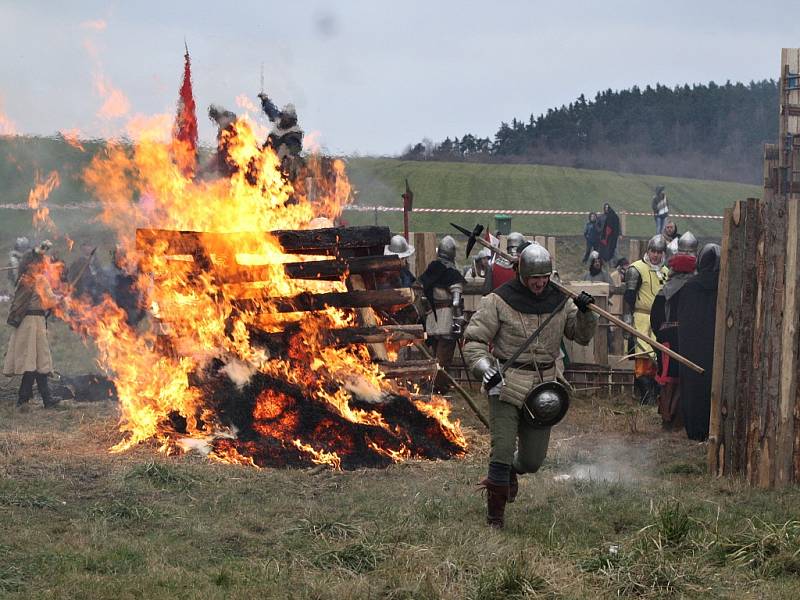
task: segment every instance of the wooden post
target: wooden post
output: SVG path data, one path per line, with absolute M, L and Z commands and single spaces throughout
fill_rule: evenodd
M 556 242 L 556 238 L 548 235 L 545 246 L 550 254 L 554 265 L 557 264 Z
M 800 108 L 800 49 L 783 49 L 781 56 L 779 140 L 777 145 L 766 145 L 764 157 L 764 195 L 761 202 L 751 199 L 726 213 L 716 327 L 715 367 L 712 385 L 712 406 L 710 423 L 709 466 L 712 473 L 742 476 L 754 486 L 775 487 L 800 482 L 800 389 L 797 382 L 800 371 L 798 329 L 800 310 L 796 289 L 800 283 Z
M 414 232 L 412 235 L 412 244 L 415 248 L 415 253 L 412 261 L 410 261 L 410 268 L 415 276 L 418 277 L 424 272 L 430 262 L 435 258 L 436 252 L 436 237 L 435 233 L 429 232 Z

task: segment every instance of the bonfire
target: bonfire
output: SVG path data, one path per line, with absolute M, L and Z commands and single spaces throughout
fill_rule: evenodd
M 114 381 L 119 399 L 122 439 L 112 450 L 123 451 L 141 443 L 156 443 L 166 454 L 196 449 L 216 460 L 258 466 L 296 466 L 323 464 L 339 469 L 384 465 L 411 458 L 444 459 L 463 455 L 466 445 L 458 423 L 451 421 L 445 399 L 414 396 L 385 378 L 364 344 L 338 346 L 322 333 L 358 326 L 357 311 L 330 307 L 300 313 L 274 303 L 299 295 L 346 291 L 345 275 L 334 281 L 291 279 L 283 265 L 320 259 L 319 255 L 287 254 L 271 230 L 306 230 L 322 218 L 336 220 L 351 195 L 342 161 L 333 161 L 335 178 L 321 178 L 311 199 L 305 192 L 307 185 L 295 186 L 283 174 L 275 152 L 260 142 L 249 120 L 240 118 L 222 134 L 233 171 L 230 176 L 198 176 L 187 162 L 187 141 L 165 135 L 165 120 L 139 121 L 132 144 L 109 142 L 83 173 L 86 185 L 102 204 L 101 221 L 115 231 L 118 241 L 117 260 L 132 277 L 149 315 L 139 326 L 130 325 L 125 312 L 108 296 L 99 304 L 73 299 L 56 314 L 98 346 L 100 366 Z M 137 230 L 195 231 L 202 251 L 189 255 L 171 253 L 166 240 L 136 236 Z M 256 342 L 252 331 L 286 332 L 280 349 Z M 237 283 L 218 274 L 258 267 L 260 281 Z

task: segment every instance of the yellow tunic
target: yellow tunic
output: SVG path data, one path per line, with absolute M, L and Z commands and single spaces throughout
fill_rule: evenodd
M 639 272 L 641 283 L 638 291 L 633 314 L 633 325 L 636 330 L 648 336 L 653 338 L 650 322 L 650 312 L 656 296 L 661 290 L 666 280 L 668 272 L 667 267 L 661 267 L 655 270 L 641 258 L 630 265 Z M 654 360 L 655 354 L 651 345 L 637 338 L 635 350 L 636 353 L 647 352 Z

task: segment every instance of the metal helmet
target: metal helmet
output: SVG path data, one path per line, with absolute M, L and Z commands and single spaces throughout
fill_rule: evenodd
M 525 241 L 525 237 L 521 233 L 517 232 L 512 232 L 508 234 L 506 241 L 507 252 L 513 255 L 517 255 L 518 251 L 518 247 Z
M 519 258 L 519 278 L 524 283 L 526 279 L 532 276 L 550 276 L 553 272 L 553 265 L 551 255 L 544 247 L 539 244 L 534 242 L 524 248 Z
M 398 234 L 393 236 L 390 240 L 389 244 L 385 246 L 384 255 L 396 255 L 400 258 L 405 258 L 414 254 L 415 248 L 409 244 L 403 236 Z
M 291 103 L 287 103 L 282 110 L 283 116 L 290 118 L 297 118 L 297 114 L 295 106 Z
M 698 239 L 689 231 L 687 231 L 678 238 L 677 249 L 677 254 L 696 255 L 698 250 Z
M 561 421 L 568 411 L 570 402 L 568 391 L 564 386 L 556 381 L 550 381 L 539 384 L 530 391 L 525 399 L 522 411 L 524 421 L 529 425 L 536 428 L 550 427 Z
M 657 234 L 651 238 L 648 242 L 647 247 L 647 251 L 666 252 L 666 242 L 664 238 L 661 234 Z
M 14 250 L 19 252 L 23 252 L 29 249 L 31 244 L 27 237 L 19 237 L 15 239 Z
M 452 236 L 446 235 L 440 241 L 437 247 L 437 257 L 454 263 L 456 255 L 456 242 Z
M 493 253 L 490 249 L 486 248 L 482 248 L 476 256 L 477 259 L 487 258 L 491 259 Z

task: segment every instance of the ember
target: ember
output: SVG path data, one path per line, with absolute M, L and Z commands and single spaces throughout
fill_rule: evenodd
M 466 445 L 457 422 L 449 421 L 449 406 L 442 400 L 421 401 L 405 395 L 372 361 L 365 340 L 418 338 L 415 328 L 384 328 L 363 316 L 374 306 L 392 307 L 409 303 L 410 290 L 375 290 L 363 285 L 370 268 L 391 268 L 393 257 L 379 257 L 390 233 L 384 228 L 334 228 L 308 230 L 312 220 L 337 218 L 350 196 L 343 163 L 335 160 L 325 179 L 315 182 L 312 160 L 295 187 L 283 173 L 273 149 L 261 145 L 246 119 L 238 119 L 222 133 L 233 174 L 219 177 L 185 168 L 164 119 L 140 127 L 133 147 L 110 143 L 104 154 L 95 158 L 84 174 L 87 185 L 103 203 L 102 219 L 115 229 L 120 243 L 115 260 L 132 276 L 151 317 L 138 328 L 128 323 L 125 312 L 108 297 L 98 306 L 76 300 L 58 315 L 97 344 L 102 368 L 113 378 L 122 412 L 121 429 L 126 438 L 113 448 L 119 452 L 148 439 L 158 442 L 165 453 L 197 449 L 218 460 L 260 466 L 296 466 L 323 463 L 335 468 L 378 467 L 409 458 L 440 459 L 463 455 Z

